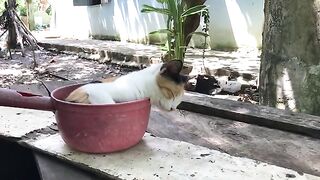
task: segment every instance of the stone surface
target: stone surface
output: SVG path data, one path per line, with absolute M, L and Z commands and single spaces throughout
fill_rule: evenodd
M 94 54 L 99 55 L 93 58 L 97 60 L 110 61 L 122 61 L 126 62 L 133 61 L 139 63 L 148 64 L 150 58 L 155 57 L 160 58 L 161 54 L 160 47 L 156 46 L 149 46 L 141 44 L 129 43 L 125 43 L 117 41 L 112 41 L 90 40 L 83 40 L 61 39 L 49 39 L 45 40 L 41 40 L 40 45 L 48 49 L 53 48 L 51 49 L 56 49 L 59 51 L 67 51 L 81 53 L 86 53 L 90 55 L 82 54 L 88 58 Z
M 184 95 L 182 103 L 177 108 L 190 111 L 213 116 L 217 116 L 238 121 L 259 125 L 271 128 L 283 130 L 310 136 L 320 139 L 320 117 L 307 114 L 290 112 L 290 111 L 281 110 L 265 106 L 257 106 L 252 104 L 227 100 L 223 100 L 219 99 L 206 95 L 198 93 L 193 93 L 189 92 Z
M 47 49 L 56 49 L 60 51 L 69 51 L 79 53 L 84 53 L 95 54 L 95 58 L 92 58 L 102 62 L 113 61 L 118 64 L 121 62 L 130 65 L 129 61 L 134 61 L 130 63 L 136 66 L 136 63 L 155 63 L 160 62 L 161 55 L 163 54 L 159 46 L 130 43 L 126 43 L 114 41 L 90 40 L 57 39 L 39 39 L 40 44 Z M 211 72 L 215 72 L 219 69 L 225 71 L 238 73 L 241 75 L 245 73 L 245 75 L 251 74 L 250 78 L 254 78 L 258 77 L 259 69 L 260 66 L 259 57 L 260 52 L 254 51 L 225 52 L 219 51 L 206 51 L 204 60 L 203 58 L 201 49 L 188 48 L 186 55 L 185 62 L 194 66 L 191 75 L 197 74 L 203 72 L 203 59 L 205 65 Z M 90 54 L 85 56 L 89 58 Z M 222 75 L 229 75 L 227 73 Z
M 4 107 L 0 106 L 0 136 L 2 136 L 10 138 L 20 138 L 25 135 L 33 131 L 49 126 L 55 122 L 55 118 L 53 113 L 52 112 L 33 110 L 18 108 Z
M 77 164 L 85 168 L 90 168 L 105 175 L 121 179 L 222 179 L 240 179 L 253 180 L 288 179 L 290 176 L 300 180 L 310 179 L 315 180 L 320 178 L 306 174 L 300 174 L 295 171 L 244 158 L 234 157 L 224 153 L 214 150 L 210 150 L 204 147 L 196 146 L 188 143 L 161 138 L 153 137 L 148 134 L 146 134 L 141 142 L 133 148 L 120 152 L 116 153 L 95 155 L 76 152 L 70 149 L 62 140 L 60 136 L 57 134 L 35 140 L 26 141 L 28 145 L 57 157 Z
M 87 59 L 91 59 L 101 63 L 114 64 L 133 67 L 140 68 L 151 63 L 157 63 L 161 62 L 161 57 L 164 52 L 160 50 L 160 46 L 139 44 L 115 41 L 89 40 L 63 39 L 46 39 L 40 38 L 40 45 L 47 49 L 51 49 L 60 52 L 67 52 Z M 185 61 L 185 65 L 193 68 L 189 75 L 192 76 L 209 72 L 209 74 L 213 75 L 219 79 L 227 79 L 229 75 L 234 81 L 228 81 L 228 83 L 236 84 L 237 88 L 235 89 L 229 85 L 228 87 L 220 88 L 219 92 L 223 90 L 226 93 L 233 93 L 239 90 L 242 85 L 253 86 L 257 86 L 257 79 L 260 65 L 259 58 L 260 51 L 247 51 L 225 52 L 220 51 L 206 50 L 204 58 L 203 57 L 203 49 L 198 49 L 188 48 L 186 54 Z M 59 74 L 64 74 L 64 72 L 59 72 Z
M 163 112 L 155 108 L 152 109 L 148 128 L 148 132 L 158 137 L 167 138 L 191 143 L 191 144 L 203 146 L 212 149 L 227 153 L 233 156 L 244 157 L 260 161 L 306 173 L 320 176 L 320 152 L 317 150 L 320 149 L 320 140 L 318 139 L 278 130 L 254 125 L 213 116 L 209 116 L 201 114 L 184 111 Z
M 283 131 L 261 127 L 250 124 L 230 120 L 214 116 L 208 116 L 191 112 L 178 110 L 173 112 L 161 112 L 157 108 L 153 108 L 150 118 L 148 129 L 149 132 L 159 137 L 163 137 L 183 141 L 221 151 L 232 155 L 250 158 L 280 166 L 311 174 L 320 175 L 320 165 L 316 159 L 320 159 L 320 153 L 315 150 L 320 148 L 320 140 Z M 42 86 L 30 85 L 19 85 L 13 87 L 14 89 L 46 95 L 46 92 Z M 239 102 L 215 100 L 219 109 L 229 110 L 235 104 L 244 108 L 253 105 L 244 104 Z M 72 83 L 67 81 L 54 81 L 52 82 L 45 82 L 47 87 L 52 91 L 55 88 Z M 212 97 L 199 94 L 198 95 L 201 102 L 211 102 Z M 187 93 L 185 98 L 190 102 L 196 98 Z M 256 116 L 258 114 L 250 113 L 251 116 Z M 252 111 L 259 111 L 258 105 L 256 109 Z M 280 128 L 276 124 L 274 128 Z M 292 119 L 296 118 L 290 114 Z M 189 110 L 191 111 L 196 110 L 196 108 Z M 215 110 L 208 110 L 208 113 Z M 236 112 L 233 117 L 237 117 Z M 213 108 L 217 108 L 215 105 Z

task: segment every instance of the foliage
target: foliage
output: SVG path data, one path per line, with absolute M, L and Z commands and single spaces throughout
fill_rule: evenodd
M 52 15 L 52 6 L 50 5 L 45 11 L 48 15 Z
M 9 25 L 9 21 L 7 20 L 9 15 L 8 11 L 6 11 L 5 4 L 4 0 L 3 2 L 3 10 L 1 11 L 0 22 L 0 30 L 7 30 Z
M 25 0 L 16 0 L 16 2 L 18 5 L 18 9 L 21 15 L 24 14 L 22 15 L 26 15 L 26 9 L 27 11 L 25 4 Z M 3 4 L 8 0 L 0 0 L 0 14 L 2 14 L 5 9 L 5 5 Z
M 19 10 L 19 14 L 22 16 L 27 16 L 27 9 L 25 5 L 23 5 L 19 4 L 18 8 Z
M 18 5 L 18 10 L 20 15 L 23 16 L 27 16 L 27 10 L 26 1 L 24 0 L 16 0 L 16 1 Z
M 4 4 L 6 0 L 0 0 L 0 14 L 2 14 L 5 8 Z
M 150 34 L 159 33 L 163 33 L 167 34 L 167 41 L 166 50 L 169 57 L 169 60 L 173 59 L 177 59 L 183 61 L 186 49 L 187 44 L 186 43 L 184 29 L 184 24 L 187 17 L 192 15 L 201 13 L 202 14 L 208 14 L 208 9 L 206 5 L 199 5 L 188 8 L 187 7 L 183 0 L 157 0 L 157 2 L 162 4 L 162 8 L 155 7 L 148 5 L 143 5 L 141 12 L 146 13 L 151 13 L 156 12 L 167 16 L 167 25 L 166 29 L 161 29 L 150 33 Z M 206 38 L 208 35 L 207 33 L 198 32 L 194 32 L 187 35 L 192 36 L 193 34 L 204 35 Z

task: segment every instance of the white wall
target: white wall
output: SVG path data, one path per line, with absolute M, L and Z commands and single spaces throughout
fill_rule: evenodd
M 117 36 L 122 40 L 136 41 L 145 37 L 149 32 L 161 28 L 165 28 L 165 20 L 163 16 L 155 13 L 151 13 L 145 14 L 140 12 L 142 5 L 147 4 L 155 6 L 161 6 L 154 0 L 113 0 L 109 3 L 95 6 L 81 7 L 74 7 L 71 0 L 55 0 L 56 14 L 56 27 L 58 32 L 64 36 L 78 38 L 87 38 L 90 34 L 94 35 Z M 261 43 L 263 20 L 263 0 L 206 0 L 209 7 L 211 19 L 210 28 L 210 44 L 212 48 L 256 47 L 260 47 Z M 198 37 L 193 39 L 192 43 L 196 46 L 201 46 L 203 38 Z
M 70 37 L 75 38 L 84 39 L 88 38 L 88 34 L 90 33 L 90 25 L 87 11 L 87 7 L 74 7 L 73 5 L 73 1 L 71 0 L 56 0 L 54 1 L 53 2 L 53 6 L 56 12 L 55 21 L 55 25 L 51 25 L 51 26 L 56 28 L 54 29 L 63 36 L 66 37 Z
M 207 0 L 207 5 L 210 5 L 211 25 L 210 23 L 211 29 L 210 33 L 211 37 L 211 44 L 213 48 L 222 47 L 260 47 L 262 40 L 262 33 L 264 17 L 263 10 L 263 6 L 264 0 Z
M 135 40 L 144 38 L 149 32 L 165 27 L 165 21 L 164 17 L 155 13 L 150 13 L 146 14 L 140 12 L 143 4 L 150 4 L 154 6 L 160 5 L 156 1 L 144 0 L 111 0 L 111 2 L 100 6 L 89 6 L 87 9 L 88 17 L 89 17 L 91 32 L 94 35 L 116 35 L 120 36 L 121 40 L 129 40 L 133 41 Z

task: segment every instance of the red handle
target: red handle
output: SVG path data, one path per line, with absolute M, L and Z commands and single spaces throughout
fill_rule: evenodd
M 55 109 L 53 105 L 50 97 L 46 97 L 23 92 L 20 92 L 13 90 L 8 89 L 0 88 L 0 106 L 5 106 L 23 108 L 35 109 L 39 110 L 54 111 Z

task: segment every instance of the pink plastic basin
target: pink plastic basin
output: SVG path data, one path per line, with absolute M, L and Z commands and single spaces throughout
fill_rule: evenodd
M 70 92 L 81 85 L 72 85 L 59 88 L 55 90 L 51 93 L 51 98 L 24 93 L 6 89 L 0 89 L 0 105 L 5 106 L 27 108 L 52 111 L 54 112 L 60 134 L 66 144 L 72 148 L 79 151 L 91 153 L 105 153 L 123 150 L 131 147 L 137 144 L 142 138 L 147 128 L 151 107 L 149 99 L 138 100 L 129 102 L 105 105 L 91 105 L 71 103 L 62 100 L 70 93 Z

